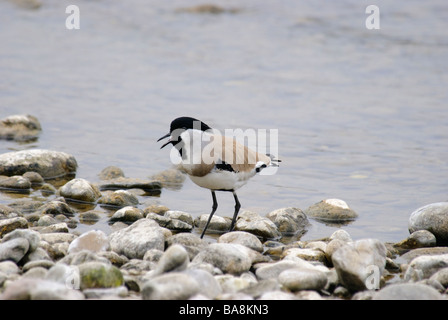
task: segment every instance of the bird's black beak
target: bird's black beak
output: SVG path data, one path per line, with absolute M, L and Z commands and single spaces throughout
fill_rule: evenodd
M 158 139 L 157 142 L 159 142 L 159 141 L 168 137 L 170 137 L 170 133 L 167 134 Z M 169 141 L 162 145 L 160 149 L 164 148 L 165 146 L 172 142 L 170 139 Z

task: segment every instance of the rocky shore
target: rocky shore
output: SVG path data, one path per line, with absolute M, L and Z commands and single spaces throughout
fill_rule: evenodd
M 208 217 L 207 213 L 195 218 L 189 213 L 168 208 L 162 205 L 139 206 L 139 198 L 159 195 L 166 188 L 180 186 L 185 178 L 175 170 L 167 170 L 147 180 L 127 178 L 119 167 L 107 167 L 99 175 L 101 182 L 94 183 L 82 178 L 76 178 L 77 162 L 72 155 L 56 151 L 34 149 L 0 154 L 0 192 L 22 194 L 21 198 L 0 205 L 0 299 L 139 299 L 162 300 L 186 299 L 249 300 L 338 299 L 420 299 L 443 300 L 448 298 L 448 202 L 429 204 L 410 213 L 408 229 L 411 235 L 398 243 L 387 243 L 377 239 L 352 239 L 351 235 L 341 228 L 326 238 L 309 241 L 297 241 L 310 225 L 310 219 L 341 224 L 357 219 L 358 215 L 341 199 L 326 199 L 304 210 L 292 207 L 280 208 L 262 216 L 255 212 L 241 211 L 234 232 L 228 232 L 230 217 L 213 216 L 209 229 L 214 235 L 201 240 L 199 235 Z M 96 209 L 96 205 L 107 209 L 109 213 L 107 219 L 112 231 L 108 234 L 95 228 L 95 224 L 105 216 Z M 14 139 L 12 123 L 20 128 L 20 136 L 25 138 L 27 125 L 18 124 L 21 118 L 12 118 L 3 138 Z M 73 228 L 79 224 L 90 225 L 89 231 L 78 233 Z M 40 192 L 42 196 L 37 199 L 25 195 Z M 29 126 L 34 132 L 37 126 Z

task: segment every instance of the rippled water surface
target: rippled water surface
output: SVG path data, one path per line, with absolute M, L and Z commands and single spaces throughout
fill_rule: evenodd
M 74 1 L 46 0 L 38 10 L 23 9 L 12 1 L 0 1 L 0 116 L 25 113 L 33 114 L 40 120 L 43 130 L 37 142 L 24 144 L 0 140 L 0 153 L 30 148 L 45 148 L 74 154 L 79 164 L 77 176 L 96 182 L 100 171 L 108 165 L 120 166 L 128 177 L 146 177 L 170 167 L 169 150 L 161 149 L 156 140 L 168 131 L 170 121 L 178 116 L 185 115 L 196 117 L 221 130 L 228 128 L 279 129 L 278 147 L 282 165 L 276 175 L 256 177 L 238 192 L 243 209 L 255 210 L 263 215 L 274 209 L 291 206 L 304 209 L 325 198 L 344 199 L 360 215 L 357 220 L 344 227 L 354 238 L 372 237 L 387 241 L 399 241 L 407 236 L 407 221 L 411 212 L 428 203 L 448 200 L 448 9 L 445 0 L 396 2 L 375 1 L 380 10 L 380 30 L 367 30 L 365 9 L 371 2 L 352 0 L 329 2 L 231 0 L 222 2 L 142 0 L 122 1 L 75 1 L 80 9 L 81 30 L 67 30 L 65 8 Z M 163 190 L 160 198 L 142 198 L 142 206 L 155 202 L 199 216 L 211 210 L 211 193 L 187 180 L 181 190 Z M 179 9 L 205 3 L 213 3 L 231 11 L 220 14 L 202 14 L 183 12 Z M 314 221 L 304 238 L 313 239 L 330 235 L 335 228 Z M 218 193 L 218 214 L 232 216 L 233 198 L 230 193 Z M 6 204 L 17 199 L 14 195 L 0 193 L 0 202 Z M 101 221 L 92 226 L 79 226 L 80 231 L 90 228 L 106 228 L 106 221 Z

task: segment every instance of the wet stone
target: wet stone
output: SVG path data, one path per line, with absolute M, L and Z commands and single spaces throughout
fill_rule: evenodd
M 422 207 L 418 209 L 411 213 L 408 224 L 409 232 L 412 233 L 418 230 L 426 230 L 432 233 L 436 238 L 438 242 L 443 243 L 448 243 L 448 202 L 442 202 L 438 203 L 433 203 Z
M 7 117 L 0 120 L 0 139 L 20 141 L 31 141 L 37 139 L 42 129 L 40 123 L 36 117 L 31 115 L 26 114 L 24 115 L 12 115 Z
M 14 217 L 16 218 L 12 218 L 0 220 L 0 237 L 2 237 L 6 234 L 16 229 L 23 229 L 28 228 L 28 223 L 26 219 L 21 217 Z
M 98 188 L 90 183 L 90 182 L 86 180 L 81 178 L 72 179 L 59 189 L 59 194 L 68 200 L 84 202 L 92 203 L 96 201 L 96 200 L 102 196 Z
M 100 172 L 99 177 L 102 180 L 110 180 L 118 178 L 123 177 L 125 176 L 123 171 L 121 168 L 114 166 L 109 166 L 105 168 Z
M 123 190 L 119 190 L 115 191 L 107 191 L 103 192 L 103 196 L 98 201 L 98 203 L 104 206 L 117 207 L 135 206 L 139 204 L 137 197 L 131 193 L 127 191 Z
M 0 175 L 5 175 L 10 176 L 17 175 L 21 175 L 29 171 L 38 172 L 44 179 L 59 177 L 75 173 L 77 168 L 77 164 L 76 160 L 73 156 L 66 153 L 48 150 L 36 149 L 27 150 L 5 153 L 0 155 Z
M 7 177 L 1 177 L 0 175 L 0 189 L 1 191 L 20 192 L 30 192 L 31 184 L 31 182 L 27 179 L 22 176 L 15 175 L 17 176 Z
M 349 207 L 345 201 L 338 199 L 327 199 L 319 202 L 311 206 L 305 211 L 306 215 L 315 219 L 330 222 L 342 222 L 354 220 L 358 217 L 357 213 Z
M 301 209 L 292 207 L 288 207 L 275 210 L 267 214 L 267 218 L 274 222 L 280 232 L 287 235 L 299 233 L 305 233 L 306 229 L 309 224 L 309 222 L 305 214 Z
M 118 210 L 114 213 L 110 219 L 110 222 L 120 221 L 125 222 L 133 222 L 143 218 L 143 215 L 142 210 L 131 206 L 127 206 Z
M 280 238 L 281 234 L 274 222 L 267 218 L 259 216 L 257 213 L 245 210 L 240 214 L 235 226 L 235 230 L 248 232 L 265 239 L 273 239 Z

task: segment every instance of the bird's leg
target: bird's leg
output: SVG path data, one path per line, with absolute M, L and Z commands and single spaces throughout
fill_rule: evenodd
M 240 209 L 241 205 L 235 192 L 233 192 L 233 194 L 235 201 L 235 210 L 231 225 L 229 231 L 229 232 L 233 230 L 236 220 L 237 217 Z
M 200 237 L 202 239 L 211 220 L 218 206 L 218 204 L 216 198 L 215 191 L 211 190 L 213 202 L 212 208 L 212 212 L 210 214 L 207 222 Z

